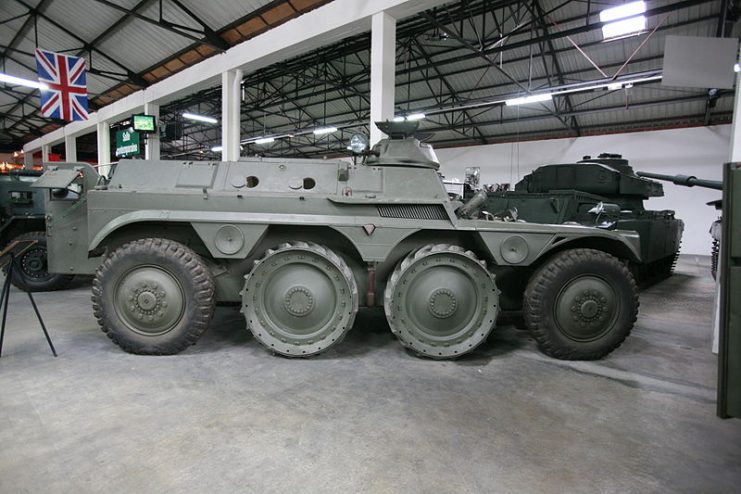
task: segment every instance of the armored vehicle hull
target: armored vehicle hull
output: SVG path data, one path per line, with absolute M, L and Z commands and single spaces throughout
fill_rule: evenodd
M 46 291 L 66 288 L 73 276 L 62 274 L 51 274 L 48 270 L 46 247 L 44 201 L 43 192 L 30 186 L 41 176 L 41 171 L 25 170 L 13 170 L 7 173 L 0 174 L 0 250 L 16 239 L 35 240 L 36 244 L 18 259 L 20 269 L 13 271 L 12 283 L 18 287 L 28 291 Z
M 638 233 L 568 225 L 550 225 L 486 220 L 471 203 L 465 207 L 447 197 L 429 148 L 410 137 L 382 141 L 363 164 L 324 160 L 245 159 L 235 162 L 121 161 L 108 184 L 85 164 L 64 164 L 46 173 L 36 186 L 49 189 L 47 208 L 52 270 L 69 273 L 94 274 L 93 309 L 103 331 L 128 352 L 151 354 L 175 354 L 195 342 L 208 325 L 216 302 L 240 303 L 248 329 L 270 351 L 288 356 L 311 356 L 338 344 L 351 327 L 359 307 L 383 307 L 392 331 L 411 352 L 435 358 L 453 358 L 472 350 L 487 338 L 503 310 L 522 310 L 528 326 L 544 352 L 560 359 L 596 359 L 608 354 L 626 338 L 635 320 L 638 306 L 634 279 L 628 267 L 642 262 L 641 242 Z M 75 202 L 54 200 L 54 189 L 77 186 L 82 194 Z
M 492 215 L 501 216 L 503 212 L 516 211 L 516 217 L 527 222 L 556 224 L 575 223 L 609 229 L 630 230 L 638 233 L 641 240 L 641 262 L 633 265 L 634 274 L 641 281 L 668 276 L 671 272 L 679 252 L 684 225 L 671 210 L 654 211 L 644 209 L 643 201 L 651 197 L 663 197 L 663 188 L 660 183 L 637 176 L 627 161 L 618 155 L 604 154 L 595 159 L 588 158 L 573 164 L 557 164 L 541 166 L 517 183 L 514 191 L 500 192 L 489 192 L 485 208 Z M 612 211 L 608 212 L 606 206 L 612 206 Z

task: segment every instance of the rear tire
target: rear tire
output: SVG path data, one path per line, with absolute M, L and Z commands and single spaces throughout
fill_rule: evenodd
M 23 240 L 36 240 L 35 244 L 17 259 L 17 265 L 13 272 L 11 279 L 12 284 L 23 291 L 34 292 L 52 291 L 66 289 L 74 277 L 73 275 L 48 273 L 47 240 L 44 231 L 31 231 L 18 236 L 10 241 Z
M 129 353 L 153 355 L 166 355 L 175 354 L 194 344 L 207 328 L 214 313 L 214 281 L 211 273 L 197 254 L 180 243 L 160 238 L 147 238 L 128 243 L 112 252 L 98 268 L 93 282 L 92 297 L 94 313 L 102 330 L 115 343 Z
M 590 249 L 572 249 L 557 254 L 537 270 L 530 279 L 524 295 L 523 311 L 526 324 L 541 350 L 548 355 L 563 360 L 595 360 L 604 357 L 620 346 L 629 334 L 637 318 L 638 304 L 638 292 L 632 275 L 625 265 L 613 256 L 601 251 Z

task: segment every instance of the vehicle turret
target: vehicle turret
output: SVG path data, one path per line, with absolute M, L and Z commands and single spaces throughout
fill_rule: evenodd
M 620 205 L 622 209 L 643 210 L 642 201 L 651 197 L 660 197 L 664 195 L 663 187 L 660 183 L 638 176 L 633 170 L 628 161 L 619 154 L 602 153 L 596 159 L 586 156 L 576 163 L 544 165 L 538 168 L 515 185 L 515 192 L 546 193 L 556 191 L 573 190 L 601 196 L 610 202 Z

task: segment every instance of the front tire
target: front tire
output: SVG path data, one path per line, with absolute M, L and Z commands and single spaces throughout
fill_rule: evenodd
M 537 270 L 530 279 L 524 295 L 524 317 L 531 334 L 545 354 L 562 360 L 595 360 L 604 357 L 620 346 L 630 333 L 636 320 L 639 302 L 636 285 L 632 275 L 625 265 L 613 256 L 601 251 L 590 249 L 572 249 L 557 254 Z
M 75 276 L 71 275 L 48 273 L 47 240 L 44 231 L 31 231 L 15 237 L 12 241 L 20 241 L 33 240 L 37 242 L 33 246 L 16 259 L 17 265 L 12 274 L 11 281 L 17 288 L 27 292 L 40 292 L 66 289 Z
M 94 313 L 102 330 L 115 343 L 129 353 L 153 355 L 166 355 L 175 354 L 194 344 L 207 328 L 213 315 L 214 307 L 214 281 L 211 273 L 197 254 L 180 243 L 160 238 L 147 238 L 128 243 L 112 252 L 98 268 L 93 283 L 92 297 Z

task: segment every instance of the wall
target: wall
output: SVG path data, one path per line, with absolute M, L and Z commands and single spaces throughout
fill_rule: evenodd
M 572 138 L 441 149 L 436 150 L 441 166 L 441 171 L 446 177 L 463 179 L 466 166 L 480 166 L 482 183 L 514 183 L 541 164 L 574 162 L 586 155 L 596 156 L 602 152 L 619 153 L 629 159 L 635 170 L 675 175 L 682 174 L 721 181 L 723 163 L 728 161 L 731 125 L 708 127 L 701 127 Z M 664 182 L 665 197 L 650 199 L 645 205 L 651 209 L 674 209 L 678 218 L 686 221 L 681 253 L 709 255 L 711 241 L 708 231 L 711 224 L 717 217 L 716 210 L 704 203 L 721 197 L 720 191 L 700 188 L 687 188 Z

